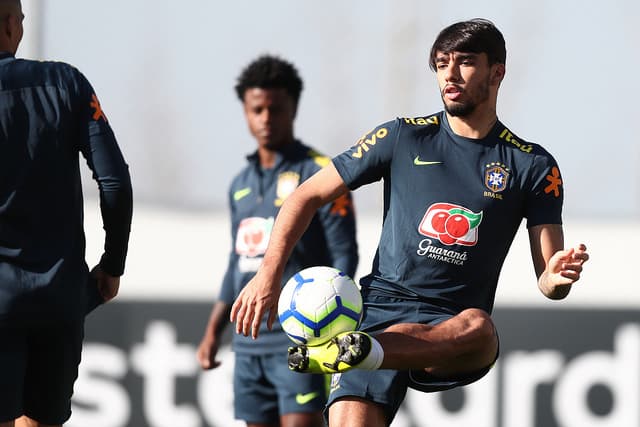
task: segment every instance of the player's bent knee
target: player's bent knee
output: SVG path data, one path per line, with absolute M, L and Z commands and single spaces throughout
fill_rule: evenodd
M 493 322 L 489 314 L 483 310 L 473 308 L 475 309 L 468 309 L 459 314 L 464 317 L 467 323 L 469 328 L 474 332 L 485 335 L 490 336 L 495 334 L 495 327 Z
M 474 341 L 481 343 L 483 347 L 488 348 L 492 353 L 495 348 L 497 351 L 498 342 L 496 328 L 489 314 L 483 310 L 477 309 L 468 309 L 461 313 L 461 314 L 465 319 L 470 336 L 472 336 Z

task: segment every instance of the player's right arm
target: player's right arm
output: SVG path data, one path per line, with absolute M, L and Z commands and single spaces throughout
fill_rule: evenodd
M 101 257 L 99 267 L 107 275 L 113 278 L 121 276 L 124 272 L 132 217 L 132 188 L 129 170 L 106 116 L 90 83 L 79 71 L 73 69 L 74 99 L 78 124 L 78 148 L 87 162 L 99 187 L 100 197 L 100 206 L 105 233 L 104 252 Z
M 271 329 L 277 314 L 277 304 L 280 291 L 282 275 L 287 261 L 295 245 L 301 237 L 319 208 L 324 205 L 347 193 L 349 190 L 333 164 L 329 164 L 303 183 L 288 197 L 277 215 L 267 250 L 260 268 L 254 277 L 244 288 L 236 299 L 231 309 L 230 318 L 232 322 L 236 322 L 236 332 L 248 336 L 250 332 L 253 338 L 257 338 L 260 325 L 264 314 L 268 315 L 267 326 Z

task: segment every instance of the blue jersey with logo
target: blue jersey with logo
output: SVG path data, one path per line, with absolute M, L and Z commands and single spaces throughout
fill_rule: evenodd
M 563 193 L 560 173 L 554 158 L 539 145 L 524 141 L 498 121 L 484 139 L 471 139 L 458 136 L 451 129 L 443 112 L 431 116 L 416 118 L 400 118 L 377 127 L 359 140 L 356 145 L 333 159 L 338 172 L 350 189 L 382 179 L 384 183 L 384 208 L 381 238 L 370 275 L 362 279 L 361 284 L 372 289 L 409 298 L 419 298 L 445 312 L 454 314 L 471 307 L 492 311 L 499 273 L 509 248 L 523 218 L 527 218 L 527 226 L 561 223 Z
M 229 203 L 231 211 L 231 224 L 232 246 L 229 262 L 220 293 L 220 300 L 231 304 L 246 284 L 255 274 L 262 261 L 276 216 L 285 199 L 302 182 L 331 161 L 296 140 L 279 152 L 273 168 L 263 169 L 259 164 L 257 152 L 248 157 L 249 164 L 233 179 L 229 193 Z M 283 273 L 283 284 L 297 272 L 307 267 L 324 265 L 338 268 L 350 276 L 354 276 L 358 260 L 355 220 L 351 195 L 347 195 L 321 208 L 313 218 L 308 228 L 294 248 Z M 276 320 L 271 332 L 266 328 L 266 319 L 261 326 L 258 340 L 237 334 L 233 336 L 234 351 L 255 354 L 281 352 L 292 344 Z
M 131 218 L 131 187 L 128 169 L 109 125 L 91 85 L 77 69 L 65 63 L 35 61 L 16 59 L 8 53 L 0 54 L 0 320 L 68 318 L 84 315 L 88 269 L 85 259 L 85 238 L 83 228 L 83 202 L 79 164 L 80 154 L 84 157 L 100 189 L 100 203 L 105 233 L 104 253 L 100 262 L 103 270 L 112 275 L 121 275 L 124 269 Z

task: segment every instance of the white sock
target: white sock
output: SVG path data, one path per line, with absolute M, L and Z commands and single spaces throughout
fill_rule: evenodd
M 370 370 L 377 370 L 381 365 L 383 361 L 384 357 L 384 351 L 380 343 L 374 338 L 370 336 L 371 344 L 371 349 L 369 353 L 366 357 L 361 363 L 357 365 L 357 369 Z

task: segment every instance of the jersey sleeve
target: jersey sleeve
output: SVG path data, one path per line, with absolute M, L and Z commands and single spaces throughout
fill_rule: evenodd
M 132 191 L 129 171 L 113 132 L 101 107 L 95 92 L 86 78 L 77 69 L 74 77 L 76 114 L 79 125 L 78 147 L 92 172 L 93 178 L 98 184 L 100 196 L 100 205 L 105 235 L 104 252 L 100 261 L 100 266 L 110 275 L 119 276 L 123 274 L 127 252 L 132 214 Z
M 548 152 L 540 155 L 536 155 L 532 163 L 531 176 L 531 190 L 525 204 L 525 216 L 527 219 L 527 227 L 531 227 L 543 224 L 562 224 L 562 212 L 564 193 L 562 177 L 558 166 L 554 158 Z
M 352 278 L 354 278 L 359 259 L 356 235 L 356 223 L 352 197 L 351 193 L 347 193 L 332 202 L 325 205 L 319 210 L 318 215 L 323 227 L 332 266 L 344 272 Z
M 354 146 L 335 157 L 332 161 L 338 172 L 347 186 L 353 190 L 363 185 L 378 181 L 387 174 L 399 133 L 400 121 L 396 120 L 382 124 L 366 134 L 358 140 Z

